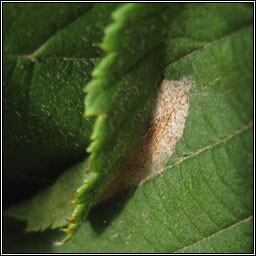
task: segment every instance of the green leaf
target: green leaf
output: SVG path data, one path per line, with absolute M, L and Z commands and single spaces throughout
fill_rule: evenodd
M 253 110 L 252 91 L 253 93 L 252 67 L 252 26 L 247 26 L 208 44 L 202 49 L 193 52 L 168 66 L 165 73 L 165 78 L 179 80 L 184 76 L 192 76 L 196 84 L 191 90 L 190 109 L 183 136 L 176 148 L 176 153 L 170 160 L 168 166 L 162 175 L 145 183 L 134 192 L 129 198 L 107 204 L 98 210 L 87 223 L 83 225 L 71 241 L 56 251 L 61 252 L 68 251 L 85 252 L 173 252 L 196 246 L 194 250 L 201 252 L 208 252 L 207 245 L 200 248 L 200 241 L 208 240 L 211 245 L 218 244 L 217 248 L 212 246 L 210 252 L 252 252 L 252 231 L 248 237 L 246 228 L 238 228 L 240 223 L 251 227 L 253 210 L 253 159 L 252 155 L 253 143 L 252 122 Z M 230 235 L 236 238 L 243 237 L 243 242 L 234 239 L 230 241 Z M 118 207 L 122 202 L 127 200 L 124 207 Z M 223 232 L 228 229 L 228 234 Z
M 230 248 L 232 248 L 232 251 L 238 253 L 251 252 L 252 250 L 253 223 L 252 216 L 248 218 L 236 223 L 233 225 L 216 233 L 209 237 L 203 239 L 180 250 L 176 251 L 178 253 L 198 253 L 202 252 L 215 253 L 217 247 L 219 253 L 225 253 L 230 251 Z
M 3 11 L 4 15 L 3 20 L 4 41 L 3 46 L 4 59 L 3 104 L 3 124 L 4 138 L 3 142 L 4 184 L 5 205 L 26 197 L 43 186 L 49 185 L 62 171 L 82 158 L 86 156 L 85 150 L 89 142 L 92 129 L 93 119 L 83 118 L 83 102 L 84 94 L 82 90 L 85 84 L 91 77 L 91 71 L 102 55 L 102 51 L 98 45 L 103 35 L 103 29 L 110 21 L 110 13 L 118 4 L 100 4 L 94 5 L 85 3 L 79 4 L 63 4 L 51 3 L 47 4 L 33 3 L 5 3 Z M 19 192 L 14 194 L 13 187 Z
M 253 251 L 252 221 L 253 207 L 253 96 L 253 30 L 252 25 L 253 11 L 250 6 L 242 4 L 168 4 L 163 12 L 156 9 L 156 14 L 149 8 L 137 18 L 136 13 L 143 5 L 123 5 L 114 16 L 124 26 L 125 22 L 131 26 L 131 38 L 135 38 L 145 22 L 147 29 L 151 14 L 157 22 L 156 28 L 163 28 L 161 43 L 150 40 L 145 40 L 149 45 L 140 48 L 142 40 L 135 41 L 131 51 L 127 57 L 122 48 L 115 44 L 118 54 L 107 55 L 94 72 L 94 79 L 87 87 L 88 95 L 87 100 L 92 99 L 86 111 L 92 106 L 90 114 L 100 115 L 94 127 L 93 138 L 97 143 L 90 147 L 93 152 L 91 156 L 92 164 L 91 172 L 107 170 L 104 178 L 96 183 L 96 188 L 92 186 L 81 196 L 80 200 L 89 199 L 85 203 L 90 207 L 110 177 L 118 168 L 122 161 L 138 139 L 151 113 L 159 76 L 163 75 L 164 80 L 180 81 L 185 77 L 194 82 L 190 89 L 190 105 L 183 136 L 176 146 L 175 153 L 170 159 L 160 175 L 144 183 L 131 193 L 114 199 L 94 209 L 89 216 L 89 220 L 85 222 L 69 242 L 59 247 L 49 245 L 49 252 L 205 252 L 239 252 L 248 253 Z M 28 236 L 24 236 L 26 247 L 20 247 L 23 252 L 36 251 L 29 242 Z M 114 37 L 128 31 L 117 28 L 109 29 Z M 92 83 L 98 79 L 104 73 L 104 82 Z M 145 28 L 147 38 L 151 38 L 150 32 Z M 138 94 L 133 95 L 132 88 L 138 89 Z M 102 111 L 108 113 L 107 117 L 102 116 Z M 61 234 L 56 236 L 59 240 L 63 238 Z M 125 64 L 127 58 L 127 69 Z
M 72 216 L 72 222 L 66 230 L 68 235 L 64 242 L 71 238 L 108 182 L 118 169 L 138 138 L 150 116 L 155 97 L 157 81 L 168 60 L 163 55 L 164 46 L 160 47 L 166 35 L 168 40 L 180 36 L 182 26 L 176 30 L 168 29 L 169 25 L 173 21 L 172 12 L 180 13 L 184 6 L 178 5 L 157 5 L 158 9 L 149 4 L 128 4 L 118 9 L 113 15 L 115 21 L 106 30 L 106 35 L 103 41 L 103 47 L 109 53 L 93 72 L 94 78 L 85 89 L 88 93 L 85 102 L 87 116 L 98 115 L 92 136 L 93 142 L 86 151 L 93 153 L 90 157 L 92 164 L 89 170 L 92 176 L 78 191 L 78 195 L 74 202 L 78 204 Z M 208 20 L 208 26 L 216 25 L 210 36 L 208 30 L 202 30 L 200 34 L 192 33 L 192 29 L 186 22 L 182 22 L 186 28 L 186 33 L 182 37 L 189 37 L 193 40 L 206 43 L 221 36 L 226 33 L 231 32 L 236 26 L 241 28 L 241 24 L 249 24 L 244 13 L 234 5 L 232 11 L 240 14 L 240 19 L 245 19 L 241 23 L 229 18 L 230 8 L 221 5 L 203 6 L 199 5 L 194 7 L 195 13 L 204 12 L 201 18 L 203 21 L 205 13 L 216 16 Z M 192 76 L 188 72 L 177 80 Z M 183 50 L 191 50 L 191 44 L 185 46 Z M 194 14 L 185 18 L 190 21 L 194 18 Z M 194 48 L 199 47 L 200 43 L 193 43 Z M 156 62 L 161 63 L 156 69 Z M 192 80 L 197 80 L 195 75 Z M 226 64 L 220 62 L 220 66 Z M 136 89 L 131 88 L 132 84 Z M 175 77 L 176 72 L 171 78 Z M 144 12 L 140 13 L 142 8 Z M 156 15 L 161 12 L 161 15 Z
M 94 79 L 85 87 L 88 94 L 85 101 L 87 116 L 97 115 L 98 117 L 95 123 L 92 137 L 94 141 L 89 147 L 87 151 L 92 153 L 90 159 L 92 164 L 90 170 L 91 178 L 85 181 L 85 184 L 78 189 L 78 195 L 74 201 L 77 205 L 71 219 L 72 223 L 65 230 L 68 234 L 66 241 L 70 238 L 80 225 L 109 181 L 118 169 L 120 165 L 142 132 L 149 118 L 153 105 L 156 92 L 157 83 L 160 77 L 162 65 L 158 65 L 156 69 L 154 63 L 159 62 L 163 50 L 156 51 L 161 43 L 166 32 L 165 25 L 165 20 L 166 14 L 156 19 L 154 15 L 164 8 L 166 5 L 157 5 L 157 9 L 151 4 L 147 5 L 143 4 L 131 4 L 125 5 L 116 11 L 112 16 L 117 20 L 106 29 L 106 35 L 103 43 L 103 47 L 108 50 L 108 54 L 92 73 Z M 162 30 L 157 37 L 154 33 L 159 31 L 158 26 L 164 26 Z M 137 48 L 137 51 L 129 50 L 128 46 Z M 140 13 L 140 15 L 134 15 L 130 17 L 130 13 Z M 143 36 L 143 41 L 138 38 L 138 34 Z M 129 86 L 134 84 L 134 90 Z M 141 21 L 141 25 L 137 26 L 139 21 Z M 122 38 L 125 30 L 126 36 Z M 147 79 L 143 79 L 147 73 Z M 145 57 L 140 61 L 141 56 Z M 139 11 L 144 8 L 143 12 Z M 132 46 L 129 42 L 133 42 Z M 134 67 L 131 66 L 136 63 Z
M 64 172 L 53 185 L 46 189 L 38 193 L 31 199 L 26 200 L 14 205 L 15 206 L 10 207 L 4 212 L 5 216 L 27 221 L 26 231 L 43 231 L 50 227 L 54 229 L 55 228 L 66 226 L 67 223 L 66 218 L 71 215 L 75 207 L 72 201 L 75 197 L 77 188 L 83 184 L 84 180 L 89 175 L 84 171 L 88 169 L 88 159 L 87 159 Z

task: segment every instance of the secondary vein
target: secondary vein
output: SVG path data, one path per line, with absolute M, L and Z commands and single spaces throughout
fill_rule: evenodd
M 237 226 L 241 224 L 243 224 L 249 221 L 254 217 L 252 216 L 250 216 L 246 218 L 235 223 L 230 226 L 220 230 L 215 233 L 214 233 L 207 237 L 205 237 L 198 241 L 192 244 L 185 246 L 185 247 L 178 250 L 172 253 L 178 253 L 183 251 L 200 243 L 210 239 L 214 237 L 219 235 L 220 234 Z
M 20 60 L 27 60 L 33 62 L 39 61 L 42 60 L 57 60 L 74 62 L 75 61 L 88 62 L 92 62 L 96 64 L 100 59 L 101 58 L 89 58 L 81 57 L 79 58 L 75 57 L 71 57 L 53 56 L 47 56 L 35 57 L 32 55 L 28 55 L 10 54 L 6 54 L 5 56 L 11 59 Z
M 205 43 L 202 47 L 196 49 L 187 54 L 172 62 L 167 65 L 166 68 L 168 68 L 176 63 L 197 53 L 203 49 L 205 49 L 214 44 L 218 43 L 227 39 L 228 38 L 236 35 L 253 26 L 252 24 L 245 26 L 241 28 L 238 30 L 232 31 L 232 32 L 217 39 L 216 40 Z
M 185 156 L 181 156 L 175 163 L 164 168 L 160 170 L 149 178 L 150 179 L 154 178 L 156 176 L 166 170 L 175 166 L 179 165 L 186 160 L 191 158 L 205 151 L 215 147 L 221 144 L 226 142 L 232 138 L 236 136 L 253 127 L 253 122 L 251 122 L 247 125 L 246 125 L 240 129 L 231 134 L 227 136 L 223 139 L 218 141 L 215 143 L 202 148 L 194 152 L 193 151 L 190 155 L 183 157 Z M 143 184 L 144 182 L 140 183 Z

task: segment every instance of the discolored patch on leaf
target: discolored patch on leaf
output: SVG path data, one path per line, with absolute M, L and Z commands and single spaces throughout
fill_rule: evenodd
M 100 201 L 107 199 L 122 190 L 130 189 L 139 185 L 152 178 L 163 171 L 168 160 L 175 150 L 175 146 L 176 144 L 182 136 L 185 123 L 188 114 L 189 104 L 189 90 L 194 83 L 193 81 L 187 78 L 184 78 L 180 81 L 163 80 L 160 86 L 156 100 L 153 116 L 149 126 L 148 126 L 144 135 L 127 158 L 115 177 L 111 180 L 102 194 L 99 200 Z

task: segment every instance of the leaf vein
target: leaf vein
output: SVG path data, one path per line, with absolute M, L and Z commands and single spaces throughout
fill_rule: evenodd
M 196 198 L 193 194 L 192 191 L 189 191 L 188 195 L 195 201 L 198 206 L 206 215 L 210 220 L 213 224 L 214 225 L 218 228 L 219 228 L 219 226 L 217 222 L 215 221 L 211 215 L 208 210 L 210 208 L 208 203 L 206 204 L 205 205 L 207 205 L 207 208 L 205 209 L 204 204 L 200 204 Z M 204 177 L 204 175 L 201 171 L 202 167 L 199 159 L 197 159 L 197 161 L 199 168 L 198 168 L 200 175 L 201 176 L 204 183 L 211 193 L 212 196 L 216 198 L 215 194 L 212 190 Z
M 229 189 L 231 193 L 235 196 L 236 196 L 237 200 L 237 201 L 241 203 L 241 205 L 247 209 L 248 207 L 241 201 L 239 196 L 238 195 L 225 181 L 221 176 L 218 170 L 221 168 L 218 166 L 216 166 L 216 160 L 213 161 L 213 162 L 216 168 L 214 169 L 217 176 L 220 182 Z M 224 148 L 224 149 L 228 158 L 230 159 L 229 162 L 230 163 L 234 166 L 233 163 L 229 157 L 228 153 L 225 147 Z M 212 151 L 212 157 L 214 160 L 214 156 Z
M 159 193 L 159 191 L 155 185 L 152 187 L 154 188 L 156 192 L 158 197 L 159 197 L 159 203 L 160 203 L 162 208 L 164 208 L 165 212 L 168 216 L 170 216 L 169 212 L 164 203 L 162 203 L 161 197 Z M 177 234 L 174 229 L 170 229 L 170 226 L 169 229 L 172 234 L 177 240 L 180 244 L 184 244 L 183 243 L 181 239 Z M 163 220 L 162 218 L 161 221 L 166 221 L 164 220 L 166 219 L 164 215 L 162 217 L 165 219 Z M 158 222 L 159 222 L 159 218 L 156 218 L 154 219 Z M 147 199 L 147 197 L 144 193 L 144 198 Z M 166 182 L 164 179 L 164 183 L 166 184 Z M 157 216 L 159 217 L 159 215 Z M 154 210 L 154 207 L 153 208 Z
M 58 30 L 56 31 L 41 45 L 31 54 L 34 57 L 39 51 L 40 53 L 40 50 L 44 48 L 51 39 L 58 33 L 62 30 L 66 28 L 68 26 L 76 21 L 81 17 L 84 15 L 86 15 L 91 8 L 93 6 L 90 6 L 86 11 L 86 12 L 81 14 L 76 17 L 71 21 L 67 24 L 64 24 L 64 26 L 59 28 L 60 29 L 56 29 Z
M 214 233 L 207 237 L 205 237 L 198 241 L 189 245 L 185 246 L 185 247 L 178 250 L 173 253 L 179 253 L 177 252 L 183 251 L 198 244 L 202 242 L 210 239 L 219 235 L 224 232 L 233 228 L 241 224 L 243 224 L 249 221 L 254 217 L 252 216 L 250 216 L 246 218 L 235 223 L 228 227 L 222 229 Z
M 226 136 L 224 139 L 220 140 L 215 143 L 204 147 L 196 151 L 191 153 L 191 154 L 184 157 L 185 156 L 182 156 L 174 163 L 170 165 L 165 167 L 166 168 L 161 169 L 153 174 L 149 179 L 151 179 L 153 178 L 164 171 L 168 169 L 178 165 L 178 166 L 184 161 L 196 156 L 205 151 L 213 148 L 221 144 L 225 143 L 234 137 L 240 134 L 253 127 L 253 122 L 250 122 L 250 123 L 246 125 L 240 129 L 231 134 Z M 141 185 L 143 184 L 142 182 Z
M 202 236 L 202 232 L 191 218 L 189 214 L 187 214 L 187 212 L 184 208 L 180 203 L 176 203 L 177 207 L 175 207 L 183 212 L 184 219 L 188 220 L 188 222 L 190 222 L 195 228 L 196 229 L 199 236 Z M 168 187 L 167 181 L 165 175 L 163 178 L 164 184 L 165 182 L 166 187 Z M 179 202 L 179 200 L 176 196 L 172 195 L 174 199 L 175 196 L 175 201 L 178 202 Z M 186 191 L 187 194 L 193 199 L 191 195 Z M 180 239 L 178 240 L 182 243 Z M 175 236 L 178 238 L 178 235 Z
M 18 60 L 25 60 L 33 62 L 51 60 L 72 62 L 76 61 L 87 62 L 92 62 L 95 64 L 102 58 L 95 58 L 77 57 L 72 57 L 54 56 L 44 56 L 36 57 L 32 55 L 28 54 L 27 55 L 13 54 L 6 54 L 5 56 L 8 58 Z
M 172 62 L 167 65 L 166 68 L 168 68 L 175 64 L 176 63 L 186 58 L 190 57 L 195 54 L 196 54 L 202 50 L 207 48 L 212 45 L 218 43 L 227 39 L 228 38 L 236 35 L 253 26 L 250 24 L 243 27 L 238 30 L 232 31 L 232 32 L 217 39 L 213 41 L 208 42 L 201 47 L 194 50 L 187 54 Z

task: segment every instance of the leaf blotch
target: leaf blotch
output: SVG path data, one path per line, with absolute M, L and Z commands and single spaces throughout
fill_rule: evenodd
M 152 119 L 144 134 L 122 165 L 117 174 L 109 183 L 99 199 L 101 201 L 108 199 L 118 192 L 131 189 L 139 185 L 152 178 L 163 171 L 167 162 L 175 150 L 175 146 L 176 144 L 182 136 L 189 107 L 189 89 L 194 85 L 193 81 L 187 78 L 184 78 L 180 81 L 163 80 L 159 88 L 156 100 Z

